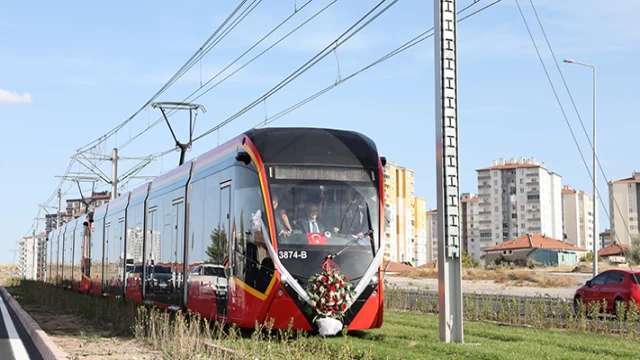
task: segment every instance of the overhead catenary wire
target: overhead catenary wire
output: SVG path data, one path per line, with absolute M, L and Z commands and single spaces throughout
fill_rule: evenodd
M 332 53 L 333 49 L 337 48 L 346 42 L 398 2 L 398 0 L 394 0 L 375 14 L 376 10 L 382 6 L 388 0 L 382 0 L 375 6 L 326 47 L 297 69 L 270 90 L 236 113 L 209 130 L 194 138 L 194 142 L 212 133 L 238 118 L 279 91 L 319 62 L 327 56 Z
M 567 83 L 556 57 L 543 25 L 532 0 L 529 0 L 537 21 L 540 27 L 557 69 L 561 77 L 563 83 L 582 128 L 591 150 L 593 151 L 593 144 L 588 134 L 582 118 Z M 613 211 L 617 210 L 623 222 L 626 231 L 629 238 L 632 238 L 627 220 L 623 215 L 615 196 L 613 196 L 612 201 L 615 207 Z M 607 209 L 602 196 L 598 187 L 596 187 L 596 192 L 599 198 L 599 201 L 602 206 L 606 216 L 610 219 L 611 217 L 610 213 Z M 597 154 L 595 154 L 597 164 L 604 178 L 606 183 L 610 183 L 608 179 Z M 576 140 L 576 145 L 578 148 L 588 172 L 591 180 L 594 180 L 592 175 L 587 165 L 579 145 Z M 614 231 L 614 242 L 620 243 L 617 232 Z M 518 6 L 526 26 L 526 20 L 518 2 Z M 625 250 L 621 247 L 623 253 L 626 259 L 627 257 Z M 629 268 L 633 271 L 631 266 L 627 260 Z M 593 239 L 594 242 L 599 240 Z M 594 222 L 594 226 L 596 226 L 595 221 Z
M 433 27 L 415 37 L 392 51 L 366 66 L 355 72 L 326 87 L 310 96 L 291 106 L 275 114 L 268 118 L 257 123 L 254 127 L 263 127 L 281 118 L 328 92 L 334 88 L 347 81 L 377 65 L 393 57 L 398 54 L 407 50 L 427 39 L 433 36 L 433 32 L 434 28 Z M 458 23 L 463 21 L 476 14 L 489 8 L 503 0 L 497 0 L 463 17 L 458 19 Z M 457 12 L 459 16 L 482 0 L 477 0 L 466 7 Z
M 159 90 L 139 109 L 132 115 L 124 121 L 108 132 L 90 143 L 78 149 L 76 153 L 81 153 L 87 151 L 93 151 L 98 146 L 106 141 L 112 136 L 116 135 L 116 147 L 117 145 L 117 134 L 125 125 L 129 123 L 154 100 L 163 93 L 206 55 L 212 49 L 223 39 L 263 1 L 261 0 L 253 0 L 232 22 L 229 26 L 225 28 L 228 22 L 240 11 L 247 0 L 243 0 L 193 55 L 167 82 L 163 87 Z M 106 161 L 98 161 L 97 166 L 101 165 Z M 128 145 L 132 140 L 130 134 L 130 138 L 127 142 Z M 49 203 L 55 195 L 45 203 Z
M 77 151 L 80 152 L 88 150 L 102 143 L 115 134 L 127 124 L 131 121 L 151 103 L 161 95 L 190 69 L 205 55 L 216 45 L 210 46 L 212 42 L 218 43 L 216 37 L 236 14 L 239 12 L 248 0 L 243 0 L 219 26 L 192 56 L 151 98 L 132 115 L 109 131 L 95 140 L 79 148 Z M 230 32 L 225 32 L 224 35 L 225 36 Z M 254 0 L 252 4 L 256 2 L 259 0 Z M 223 37 L 221 35 L 219 39 L 220 41 Z
M 309 22 L 336 2 L 338 0 L 334 0 L 312 16 L 303 23 L 291 31 L 281 38 L 275 43 L 271 45 L 268 49 L 262 52 L 247 63 L 243 67 L 254 61 L 259 57 L 278 44 L 293 33 Z M 393 52 L 357 72 L 341 80 L 339 83 L 341 83 L 374 66 L 379 63 L 407 49 L 424 40 L 429 37 L 425 37 L 412 44 L 406 43 L 407 47 L 402 47 L 397 49 Z M 324 50 L 331 48 L 331 51 L 338 47 L 356 33 L 362 29 L 362 27 L 357 30 L 347 38 L 340 42 L 339 43 L 340 37 Z M 485 9 L 494 5 L 501 1 L 498 0 L 486 6 L 471 14 L 464 18 L 458 20 L 461 21 Z M 395 4 L 396 0 L 390 5 L 372 19 L 367 22 L 364 26 L 368 25 L 371 21 L 375 20 L 375 18 L 388 9 L 391 5 Z M 254 47 L 269 36 L 273 32 L 282 25 L 279 25 L 271 31 L 258 42 Z M 474 1 L 474 2 L 459 12 L 459 14 L 463 13 L 466 10 L 474 5 L 480 1 Z M 305 7 L 309 3 L 314 0 L 310 0 L 297 10 L 296 14 Z M 327 89 L 316 95 L 312 98 L 314 98 L 331 89 Z M 428 31 L 420 35 L 412 40 L 412 41 L 417 39 L 421 36 L 425 35 Z M 47 202 L 48 204 L 55 196 L 55 191 L 54 194 Z M 236 59 L 236 61 L 245 55 L 248 51 Z M 386 1 L 382 1 L 378 6 L 371 11 L 373 11 L 383 3 Z M 131 141 L 136 139 L 139 135 L 132 137 Z M 203 134 L 196 139 L 199 139 L 205 136 L 207 136 Z M 283 21 L 283 23 L 292 17 L 290 16 Z M 175 147 L 167 152 L 175 151 Z M 304 104 L 299 104 L 295 107 L 297 108 L 299 107 Z M 357 23 L 349 29 L 350 30 L 357 25 Z M 222 126 L 217 126 L 216 130 L 220 128 Z M 305 103 L 311 100 L 313 100 L 309 98 Z M 270 118 L 273 122 L 275 119 Z M 225 80 L 229 78 L 228 75 Z M 69 166 L 73 165 L 71 162 Z M 213 86 L 217 86 L 220 82 L 219 83 Z M 331 47 L 335 44 L 335 47 Z M 367 14 L 368 16 L 371 12 Z M 237 69 L 234 73 L 238 71 Z M 296 77 L 300 75 L 299 73 Z M 289 110 L 292 111 L 293 109 Z
M 260 44 L 283 25 L 289 21 L 293 16 L 299 13 L 310 3 L 315 0 L 310 0 L 301 7 L 278 24 L 270 31 L 247 50 L 223 69 L 209 79 L 199 88 L 183 99 L 182 102 L 195 101 L 205 94 L 209 92 L 245 68 L 259 58 L 310 22 L 337 2 L 337 0 L 333 0 L 327 5 L 322 8 L 302 23 L 286 34 L 238 68 L 210 87 L 203 93 L 195 98 L 191 98 L 195 95 L 203 88 L 217 78 L 252 50 Z M 163 122 L 164 118 L 160 117 L 139 133 L 134 136 L 122 145 L 121 149 L 127 146 L 151 129 Z M 170 117 L 176 112 L 174 111 L 169 111 L 166 116 Z
M 247 0 L 243 0 L 239 4 L 232 12 L 218 27 L 196 52 L 192 56 L 167 82 L 163 87 L 159 90 L 139 109 L 134 114 L 105 134 L 99 137 L 95 140 L 77 150 L 75 155 L 73 156 L 63 177 L 56 188 L 53 193 L 43 204 L 48 205 L 55 197 L 58 189 L 62 186 L 64 179 L 68 174 L 75 161 L 76 154 L 86 151 L 91 151 L 114 135 L 125 126 L 142 111 L 147 108 L 150 103 L 163 93 L 192 67 L 239 24 L 262 0 L 254 0 L 236 20 L 225 30 L 223 30 L 230 20 L 240 11 Z M 222 36 L 216 37 L 222 30 L 223 32 Z M 101 165 L 105 161 L 100 161 L 97 165 Z
M 593 151 L 593 144 L 589 136 L 584 123 L 564 76 L 556 57 L 552 47 L 549 41 L 541 21 L 536 10 L 532 0 L 529 0 L 539 25 L 541 29 L 545 39 L 561 77 L 565 88 L 568 94 L 573 107 L 576 114 L 578 118 L 586 138 L 589 144 L 590 149 Z M 597 154 L 595 155 L 596 161 L 604 179 L 607 184 L 609 181 L 604 170 Z M 618 204 L 614 197 L 613 201 L 620 215 L 622 215 Z M 629 232 L 628 228 L 628 224 L 625 217 L 623 215 L 622 219 L 627 230 Z M 605 214 L 608 216 L 610 215 L 607 213 Z

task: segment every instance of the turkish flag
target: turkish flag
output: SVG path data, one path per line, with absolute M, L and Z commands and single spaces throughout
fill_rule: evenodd
M 326 236 L 322 233 L 318 232 L 315 232 L 311 233 L 307 233 L 308 244 L 313 245 L 325 245 L 327 244 L 326 240 Z

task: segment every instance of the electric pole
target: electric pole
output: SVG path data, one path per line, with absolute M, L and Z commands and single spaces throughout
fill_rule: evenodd
M 58 202 L 57 219 L 56 228 L 59 228 L 61 225 L 61 210 L 62 194 L 61 189 L 58 189 L 57 193 L 58 197 Z
M 33 233 L 33 237 L 32 256 L 32 275 L 34 281 L 36 278 L 36 232 L 34 227 Z M 36 223 L 36 228 L 37 226 L 37 221 Z
M 459 168 L 457 81 L 457 48 L 456 0 L 434 0 L 434 43 L 436 135 L 437 199 L 438 271 L 438 281 L 439 332 L 441 342 L 463 342 L 462 281 L 460 221 Z
M 114 147 L 111 162 L 112 160 L 112 169 L 111 186 L 112 184 L 111 200 L 113 200 L 118 197 L 118 192 L 117 188 L 118 184 L 118 176 L 117 178 L 118 170 L 118 149 Z

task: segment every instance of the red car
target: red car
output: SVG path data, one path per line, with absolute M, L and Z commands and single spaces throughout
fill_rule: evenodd
M 581 299 L 585 306 L 594 301 L 601 301 L 606 300 L 607 304 L 607 312 L 615 313 L 616 303 L 621 302 L 627 303 L 627 308 L 633 298 L 640 306 L 640 270 L 633 271 L 629 269 L 613 269 L 602 272 L 592 279 L 587 281 L 586 284 L 577 289 L 574 298 L 574 309 L 578 310 L 578 303 Z

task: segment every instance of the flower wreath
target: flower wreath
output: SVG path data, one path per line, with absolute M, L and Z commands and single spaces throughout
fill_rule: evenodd
M 337 270 L 329 266 L 330 258 L 322 267 L 322 272 L 314 275 L 309 278 L 307 290 L 314 305 L 312 309 L 315 314 L 314 321 L 320 318 L 332 318 L 338 320 L 342 320 L 344 313 L 347 309 L 348 303 L 355 294 L 353 284 L 342 274 Z

